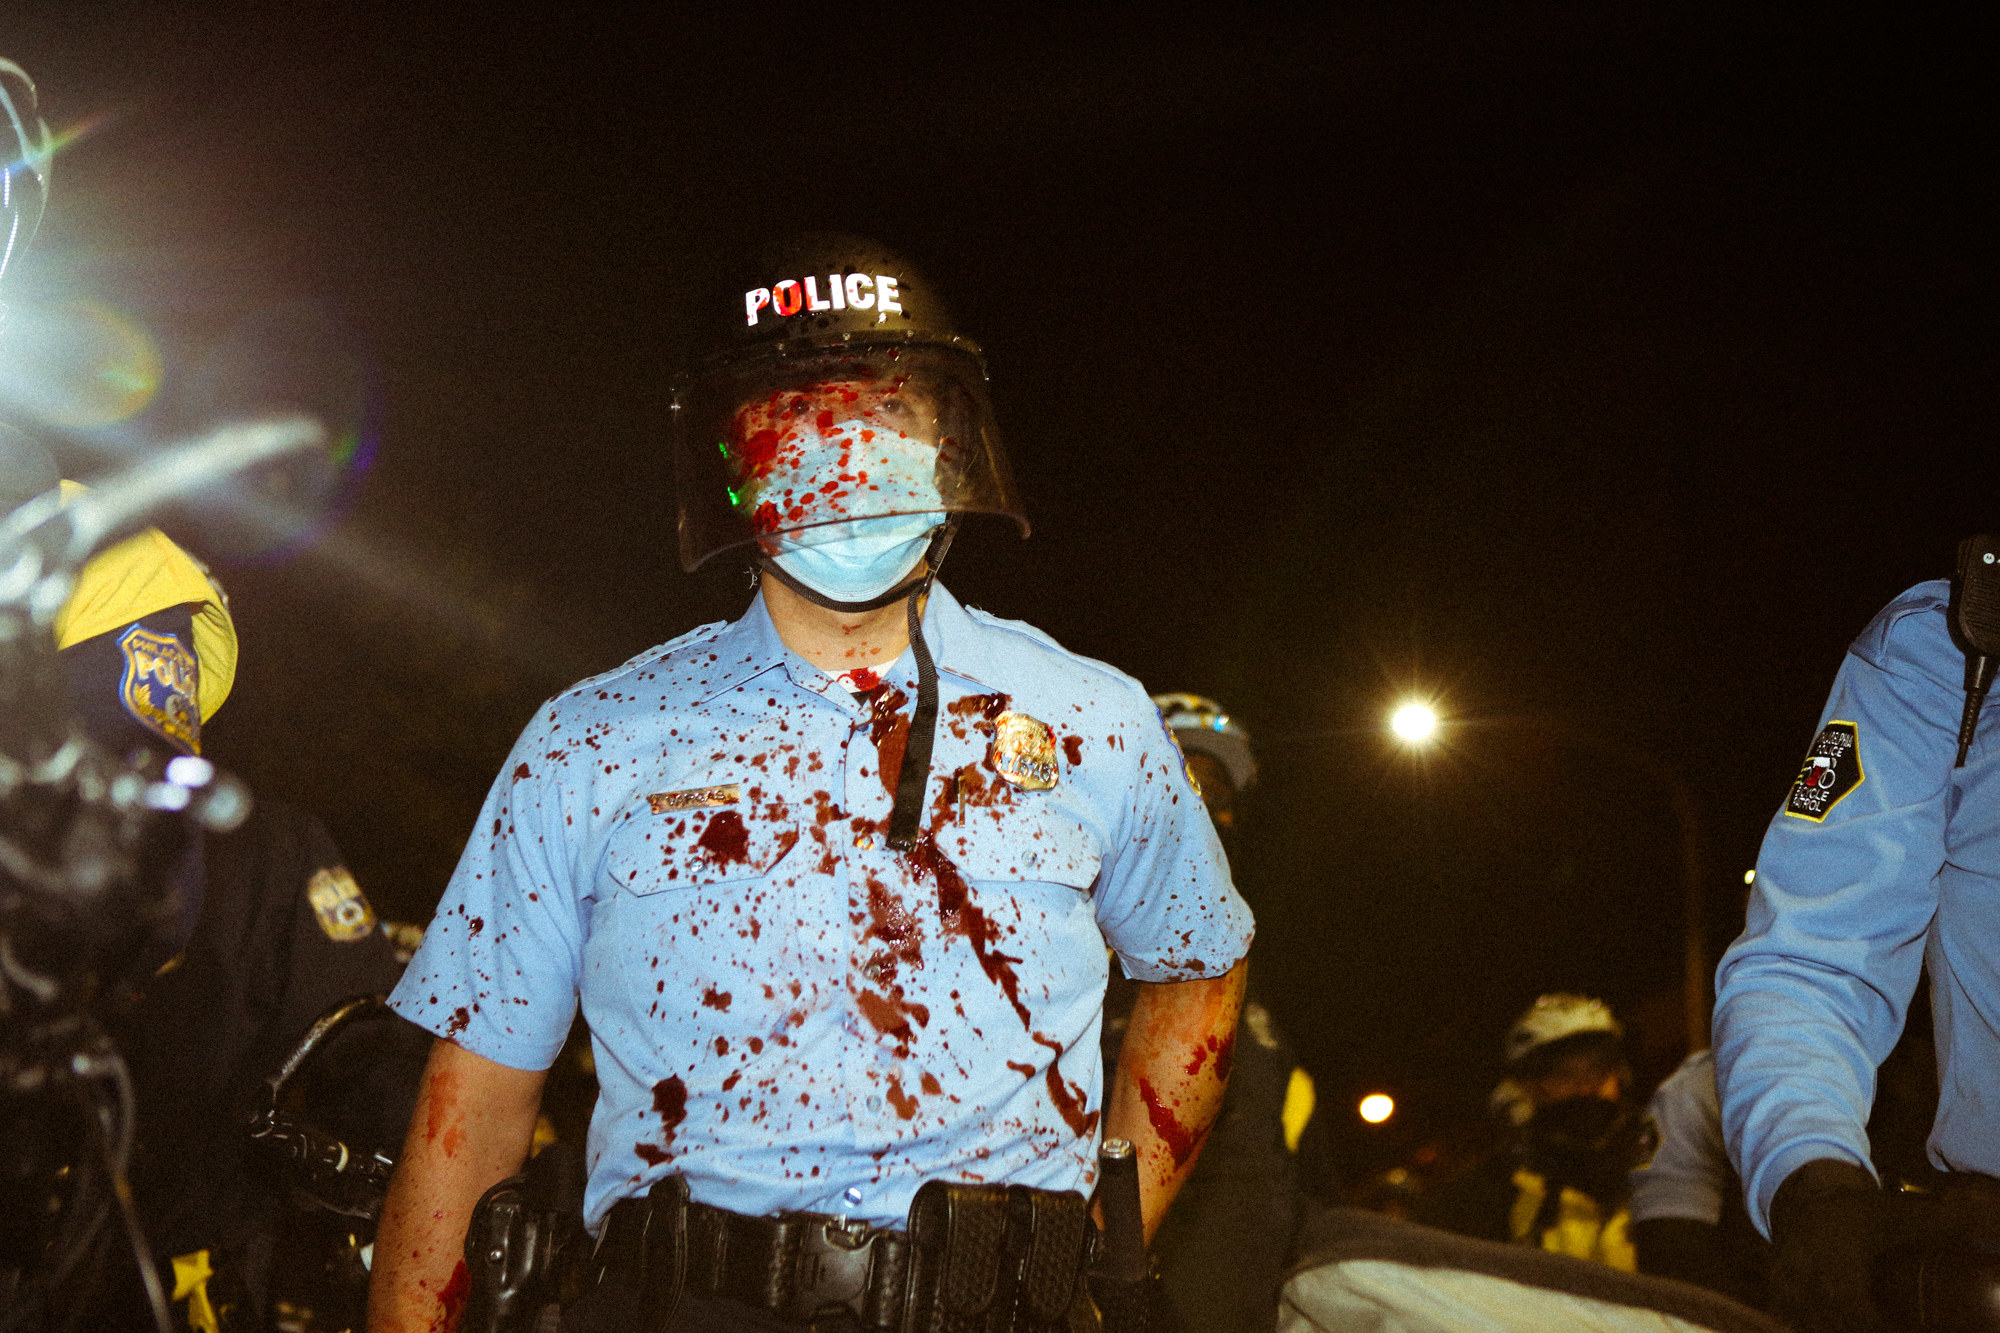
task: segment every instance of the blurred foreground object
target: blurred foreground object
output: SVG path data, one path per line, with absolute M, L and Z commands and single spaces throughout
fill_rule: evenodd
M 1442 1330 L 1474 1329 L 1494 1333 L 1785 1333 L 1775 1321 L 1727 1298 L 1687 1284 L 1622 1272 L 1608 1266 L 1522 1246 L 1480 1241 L 1354 1209 L 1338 1207 L 1316 1217 L 1301 1238 L 1301 1259 L 1285 1283 L 1277 1333 L 1340 1333 L 1359 1328 L 1378 1333 L 1438 1333 Z
M 49 170 L 54 150 L 52 138 L 39 114 L 35 86 L 25 71 L 12 61 L 0 57 L 0 160 L 0 240 L 0 283 L 4 281 L 9 266 L 28 245 L 37 230 L 46 202 Z
M 248 797 L 239 784 L 199 756 L 200 658 L 182 589 L 196 586 L 184 567 L 158 581 L 113 550 L 104 564 L 93 558 L 153 508 L 232 469 L 314 446 L 320 434 L 312 422 L 292 420 L 229 427 L 152 459 L 94 492 L 47 487 L 54 466 L 17 432 L 5 436 L 6 493 L 23 501 L 0 519 L 0 1107 L 6 1228 L 0 1239 L 0 1314 L 29 1322 L 83 1307 L 109 1260 L 113 1212 L 122 1217 L 157 1323 L 165 1316 L 165 1295 L 152 1266 L 126 1178 L 133 1156 L 136 1112 L 130 1075 L 102 1020 L 133 980 L 173 956 L 198 911 L 199 832 L 233 829 L 248 815 Z M 104 712 L 132 728 L 106 741 L 72 705 L 72 666 L 115 629 L 74 639 L 69 660 L 58 651 L 58 625 L 77 635 L 98 614 L 134 613 L 139 616 L 116 634 L 118 708 Z M 212 625 L 215 678 L 226 683 L 222 644 L 234 641 L 224 607 Z M 182 621 L 162 629 L 145 617 L 178 609 Z M 156 565 L 172 565 L 167 548 L 148 546 Z M 198 596 L 219 598 L 201 578 Z

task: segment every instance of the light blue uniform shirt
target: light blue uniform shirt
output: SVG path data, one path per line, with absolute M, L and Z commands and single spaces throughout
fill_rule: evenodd
M 882 694 L 858 697 L 782 645 L 760 597 L 736 623 L 707 626 L 572 689 L 541 708 L 506 761 L 423 943 L 391 1000 L 398 1012 L 471 1051 L 514 1068 L 546 1069 L 562 1045 L 580 994 L 601 1088 L 589 1133 L 586 1217 L 595 1228 L 612 1204 L 680 1171 L 698 1200 L 752 1215 L 799 1208 L 899 1225 L 919 1184 L 937 1178 L 1088 1190 L 1105 1096 L 1098 1039 L 1110 944 L 1131 977 L 1157 982 L 1220 976 L 1247 953 L 1253 928 L 1203 806 L 1143 686 L 1023 625 L 965 609 L 936 587 L 924 623 L 939 671 L 939 725 L 918 851 L 904 857 L 884 845 L 894 783 L 917 687 L 909 650 L 887 671 Z M 1056 785 L 1034 792 L 1004 782 L 992 762 L 995 719 L 1005 710 L 1046 723 L 1056 744 Z
M 1928 1152 L 1937 1166 L 2000 1175 L 2000 746 L 2000 702 L 1988 702 L 1964 769 L 1953 769 L 1964 697 L 1964 655 L 1948 636 L 1946 582 L 1922 583 L 1890 603 L 1853 644 L 1836 678 L 1812 752 L 1763 842 L 1745 931 L 1720 962 L 1714 1033 L 1725 1137 L 1742 1177 L 1751 1218 L 1767 1234 L 1770 1199 L 1791 1172 L 1816 1157 L 1838 1158 L 1872 1170 L 1865 1126 L 1874 1098 L 1876 1069 L 1897 1042 L 1922 965 L 1930 969 L 1942 1092 Z
M 1735 1176 L 1725 1150 L 1712 1052 L 1706 1049 L 1691 1054 L 1658 1088 L 1649 1102 L 1648 1116 L 1656 1142 L 1646 1162 L 1631 1173 L 1630 1216 L 1634 1223 L 1671 1218 L 1719 1224 Z

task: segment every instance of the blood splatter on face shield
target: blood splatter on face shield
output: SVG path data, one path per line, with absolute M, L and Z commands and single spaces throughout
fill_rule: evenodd
M 765 554 L 836 539 L 875 517 L 941 515 L 945 512 L 937 482 L 939 451 L 935 402 L 923 387 L 896 376 L 885 380 L 835 379 L 793 390 L 779 390 L 738 410 L 729 437 L 730 453 L 741 460 L 735 507 L 748 510 Z
M 952 349 L 915 346 L 861 350 L 833 349 L 795 357 L 771 356 L 714 370 L 680 387 L 675 402 L 682 563 L 689 571 L 720 551 L 754 542 L 762 555 L 773 556 L 855 540 L 891 529 L 907 537 L 930 529 L 954 512 L 1006 513 L 1028 530 L 1001 450 L 977 359 Z

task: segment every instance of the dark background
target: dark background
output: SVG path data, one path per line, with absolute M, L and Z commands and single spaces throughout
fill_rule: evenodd
M 1036 534 L 970 525 L 945 572 L 954 592 L 1164 688 L 1213 693 L 1261 740 L 1264 769 L 1242 878 L 1259 912 L 1258 984 L 1297 1043 L 1352 1151 L 1375 1160 L 1475 1108 L 1495 1075 L 1502 1028 L 1541 989 L 1597 991 L 1635 1019 L 1654 1076 L 1677 1059 L 1682 860 L 1673 784 L 1693 793 L 1713 958 L 1740 922 L 1743 872 L 1807 742 L 1844 644 L 1902 587 L 1947 573 L 1954 540 L 1996 522 L 1992 47 L 1900 12 L 1786 18 L 1719 8 L 1578 5 L 989 19 L 909 7 L 744 8 L 726 19 L 664 7 L 23 4 L 0 13 L 0 49 L 35 72 L 53 125 L 96 124 L 58 159 L 50 217 L 11 298 L 102 301 L 151 330 L 165 367 L 153 405 L 115 429 L 43 432 L 83 474 L 212 416 L 216 358 L 301 309 L 360 366 L 376 462 L 325 539 L 289 560 L 222 558 L 244 644 L 237 691 L 210 731 L 210 750 L 257 786 L 317 808 L 384 914 L 424 919 L 507 747 L 540 698 L 744 602 L 737 577 L 678 572 L 664 415 L 689 306 L 719 259 L 760 238 L 811 225 L 877 234 L 933 271 L 980 342 Z M 1406 691 L 1436 698 L 1452 722 L 1443 748 L 1417 761 L 1384 743 L 1381 719 Z M 1353 1097 L 1380 1086 L 1404 1102 L 1391 1130 L 1363 1135 Z

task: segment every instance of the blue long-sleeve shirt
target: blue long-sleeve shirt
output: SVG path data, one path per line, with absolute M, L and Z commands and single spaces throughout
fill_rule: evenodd
M 1718 967 L 1714 1040 L 1725 1137 L 1755 1223 L 1768 1235 L 1770 1200 L 1789 1173 L 1821 1156 L 1870 1166 L 1866 1127 L 1878 1066 L 1898 1040 L 1921 967 L 1930 968 L 1942 1098 L 1928 1146 L 1934 1164 L 2000 1175 L 2000 743 L 2000 702 L 1986 707 L 1965 767 L 1954 769 L 1966 660 L 1948 633 L 1946 582 L 1919 584 L 1888 605 L 1852 645 L 1833 686 L 1815 742 L 1762 844 L 1746 927 Z

